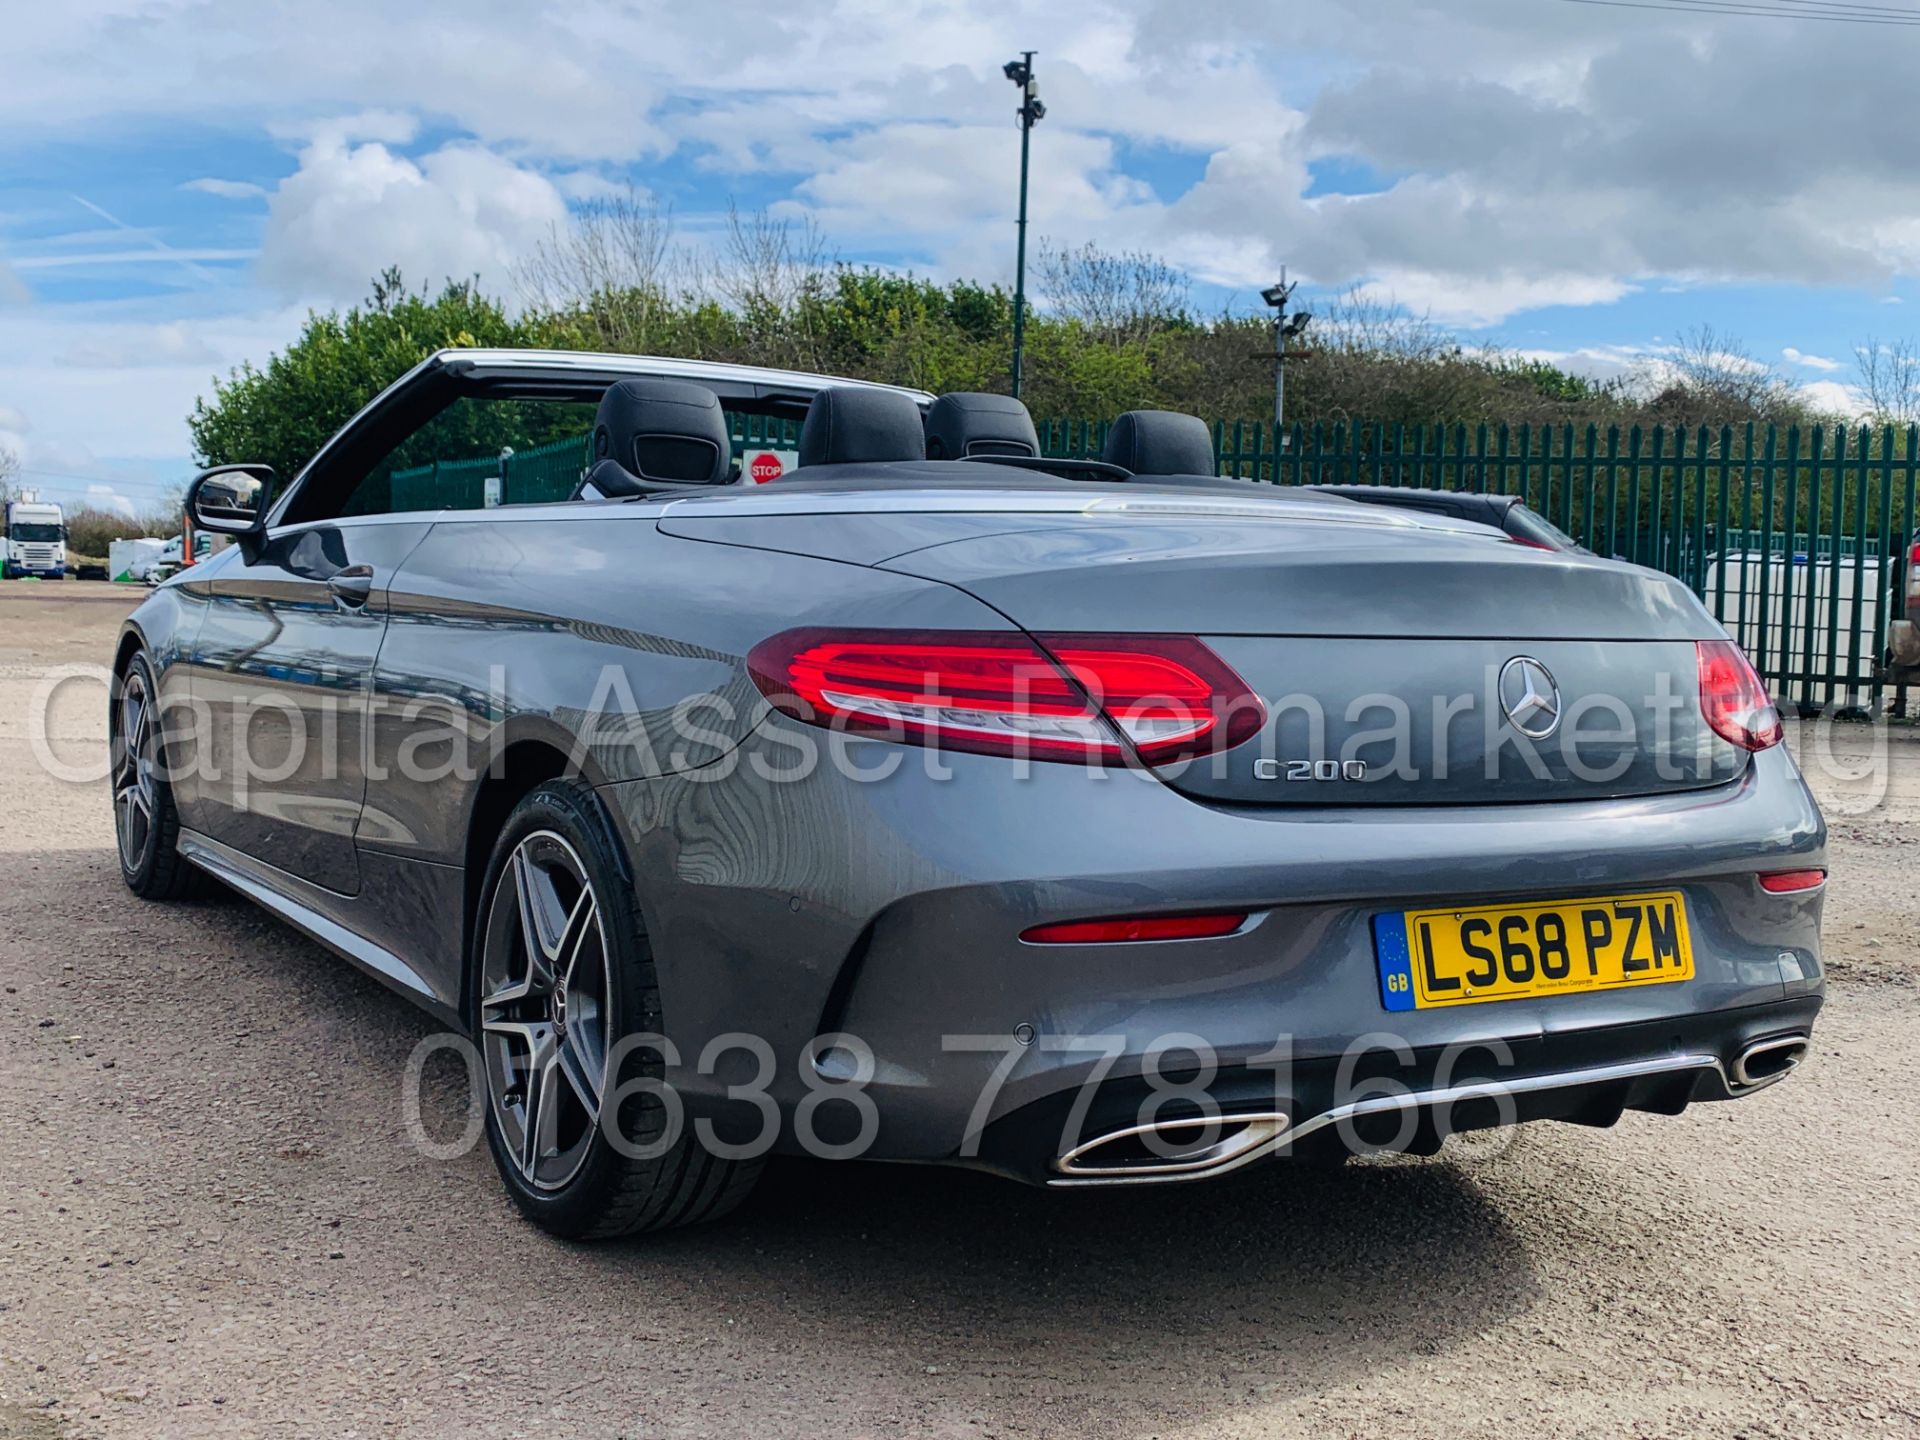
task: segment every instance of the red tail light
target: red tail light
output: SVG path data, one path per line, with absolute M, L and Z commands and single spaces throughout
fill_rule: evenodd
M 1806 869 L 1759 874 L 1758 878 L 1761 889 L 1774 894 L 1787 894 L 1816 889 L 1824 883 L 1827 872 L 1823 869 Z
M 1088 920 L 1041 925 L 1022 932 L 1020 939 L 1032 943 L 1066 943 L 1089 944 L 1220 937 L 1234 932 L 1244 925 L 1248 917 L 1246 912 L 1205 915 L 1141 917 Z
M 1780 719 L 1761 680 L 1739 647 L 1731 641 L 1704 641 L 1697 644 L 1700 704 L 1706 721 L 1717 734 L 1745 750 L 1758 752 L 1781 742 L 1783 731 Z
M 1910 600 L 1920 598 L 1920 540 L 1911 546 L 1908 558 L 1907 583 L 1907 594 Z
M 931 632 L 802 628 L 779 633 L 755 646 L 747 660 L 754 682 L 779 711 L 807 723 L 905 742 L 1046 760 L 1124 760 L 1127 743 L 1145 762 L 1158 764 L 1230 747 L 1257 733 L 1265 719 L 1265 707 L 1236 674 L 1196 638 L 1165 636 L 1053 635 L 1033 639 L 1010 632 Z
M 1055 634 L 1036 637 L 1108 719 L 1119 727 L 1142 760 L 1156 765 L 1231 748 L 1258 733 L 1267 719 L 1264 703 L 1229 666 L 1197 638 L 1177 636 L 1123 636 L 1092 634 Z

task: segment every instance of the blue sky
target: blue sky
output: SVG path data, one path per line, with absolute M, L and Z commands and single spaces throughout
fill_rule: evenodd
M 1035 236 L 1158 252 L 1191 273 L 1198 305 L 1250 308 L 1282 262 L 1321 295 L 1354 287 L 1461 333 L 1604 375 L 1655 363 L 1681 331 L 1706 323 L 1838 409 L 1849 406 L 1854 344 L 1903 337 L 1920 301 L 1920 176 L 1910 156 L 1920 109 L 1899 63 L 1863 63 L 1920 35 L 1787 19 L 1673 14 L 1523 0 L 1126 0 L 1070 4 L 721 0 L 699 7 L 589 0 L 392 5 L 353 0 L 299 10 L 226 0 L 80 0 L 12 16 L 0 63 L 0 440 L 48 494 L 134 505 L 159 497 L 191 467 L 185 415 L 213 377 L 286 343 L 310 307 L 351 303 L 389 262 L 419 281 L 472 272 L 509 297 L 515 263 L 591 198 L 631 187 L 672 208 L 680 237 L 697 249 L 732 202 L 814 221 L 841 256 L 950 276 L 1010 279 L 1017 133 L 1000 61 L 1034 46 L 1050 114 L 1035 135 Z

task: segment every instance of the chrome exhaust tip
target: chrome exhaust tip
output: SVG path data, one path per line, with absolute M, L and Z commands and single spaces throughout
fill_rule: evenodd
M 1740 1089 L 1752 1089 L 1782 1079 L 1799 1065 L 1808 1052 L 1810 1041 L 1805 1034 L 1773 1038 L 1753 1043 L 1743 1050 L 1735 1061 L 1730 1074 L 1733 1084 Z
M 1053 1161 L 1057 1184 L 1141 1183 L 1146 1181 L 1196 1178 L 1236 1168 L 1275 1146 L 1292 1121 L 1289 1115 L 1280 1111 L 1158 1121 L 1106 1133 L 1077 1145 Z

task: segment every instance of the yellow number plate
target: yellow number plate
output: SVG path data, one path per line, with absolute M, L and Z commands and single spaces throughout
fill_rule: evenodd
M 1472 909 L 1410 911 L 1376 915 L 1374 927 L 1384 1006 L 1391 1012 L 1682 981 L 1692 978 L 1694 970 L 1684 899 L 1677 891 Z

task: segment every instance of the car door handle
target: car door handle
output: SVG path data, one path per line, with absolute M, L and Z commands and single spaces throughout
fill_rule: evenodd
M 341 604 L 354 608 L 362 607 L 368 602 L 373 584 L 373 572 L 371 566 L 357 565 L 345 568 L 329 577 L 326 583 L 329 590 Z

